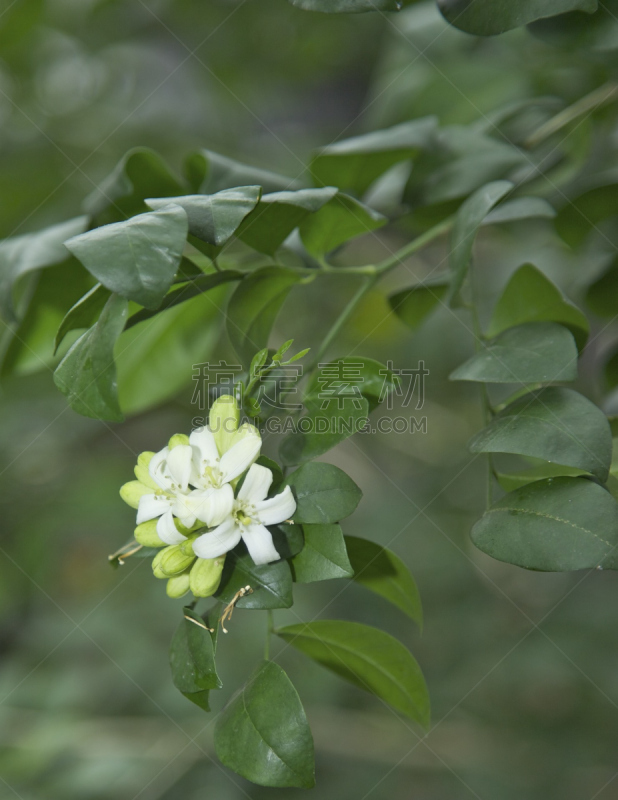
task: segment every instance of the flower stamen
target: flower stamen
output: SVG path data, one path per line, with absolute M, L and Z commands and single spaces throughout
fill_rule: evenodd
M 230 619 L 231 619 L 233 611 L 237 602 L 243 597 L 249 594 L 253 593 L 253 589 L 248 585 L 239 590 L 225 608 L 220 619 L 221 626 L 224 633 L 228 633 L 228 631 L 225 627 L 225 622 Z

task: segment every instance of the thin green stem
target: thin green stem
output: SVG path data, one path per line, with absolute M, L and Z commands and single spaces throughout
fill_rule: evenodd
M 404 259 L 417 252 L 448 231 L 453 227 L 454 221 L 454 217 L 449 217 L 436 225 L 406 245 L 390 257 L 382 262 L 376 265 L 375 270 L 380 276 L 384 274 L 400 264 Z
M 274 625 L 273 614 L 272 610 L 267 610 L 267 630 L 264 651 L 264 659 L 269 661 L 270 653 L 270 640 L 274 629 Z

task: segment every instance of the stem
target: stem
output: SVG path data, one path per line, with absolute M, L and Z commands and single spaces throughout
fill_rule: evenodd
M 272 610 L 267 610 L 267 631 L 265 643 L 264 654 L 264 659 L 269 661 L 270 649 L 270 639 L 274 629 L 273 614 Z
M 310 374 L 315 369 L 333 341 L 350 318 L 361 300 L 373 287 L 377 281 L 379 276 L 375 274 L 371 276 L 367 276 L 362 284 L 330 328 L 323 340 L 314 357 L 307 368 L 307 373 Z
M 526 139 L 523 146 L 532 149 L 577 118 L 602 106 L 614 99 L 618 94 L 618 84 L 611 82 L 607 82 L 560 112 L 543 124 Z
M 376 265 L 375 269 L 378 274 L 382 275 L 398 265 L 406 258 L 418 251 L 451 229 L 454 223 L 454 217 L 449 217 L 436 225 L 424 233 L 402 248 L 386 260 Z

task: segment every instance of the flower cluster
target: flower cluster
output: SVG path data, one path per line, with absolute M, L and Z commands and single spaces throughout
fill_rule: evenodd
M 193 431 L 190 436 L 175 434 L 159 453 L 145 452 L 140 455 L 135 470 L 136 480 L 125 484 L 120 491 L 122 499 L 138 511 L 135 538 L 140 545 L 164 548 L 153 559 L 154 576 L 168 579 L 167 594 L 178 598 L 191 590 L 195 596 L 208 597 L 218 589 L 226 553 L 242 540 L 254 562 L 259 565 L 280 559 L 268 527 L 287 520 L 295 511 L 296 503 L 289 486 L 273 497 L 268 496 L 274 478 L 271 470 L 257 463 L 262 443 L 259 431 L 251 424 L 240 425 L 240 410 L 233 396 L 223 396 L 212 405 L 208 425 Z

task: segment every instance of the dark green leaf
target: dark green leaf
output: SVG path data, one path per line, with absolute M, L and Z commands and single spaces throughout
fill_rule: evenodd
M 338 192 L 334 197 L 315 213 L 308 216 L 301 222 L 299 230 L 301 238 L 308 252 L 314 255 L 319 256 L 331 251 L 340 245 L 356 237 L 370 232 L 386 224 L 387 218 L 350 196 Z
M 425 319 L 442 300 L 448 290 L 449 282 L 440 279 L 416 285 L 392 295 L 388 298 L 391 308 L 404 324 L 413 330 L 417 329 Z
M 452 276 L 449 294 L 449 299 L 455 298 L 461 288 L 466 277 L 472 253 L 475 238 L 478 230 L 486 216 L 497 203 L 513 188 L 513 184 L 507 181 L 498 181 L 488 184 L 479 189 L 464 202 L 457 212 L 451 237 L 450 269 Z
M 287 561 L 279 561 L 263 565 L 255 565 L 250 556 L 246 553 L 240 555 L 232 551 L 227 555 L 220 586 L 215 595 L 222 603 L 229 603 L 240 589 L 250 585 L 253 592 L 239 599 L 236 604 L 238 608 L 259 609 L 290 608 L 293 602 L 292 589 L 292 575 Z
M 337 189 L 330 187 L 316 189 L 304 189 L 296 191 L 284 191 L 263 195 L 254 211 L 247 217 L 237 231 L 237 236 L 251 247 L 263 253 L 273 255 L 288 236 L 305 218 L 319 210 L 337 194 Z
M 39 269 L 57 264 L 67 259 L 70 255 L 63 242 L 87 229 L 88 217 L 82 216 L 44 229 L 37 232 L 0 241 L 0 315 L 7 323 L 17 323 L 14 307 L 13 289 L 20 278 Z
M 319 620 L 311 623 L 294 625 L 275 630 L 278 635 L 308 656 L 358 687 L 375 695 L 424 727 L 428 727 L 430 718 L 429 699 L 424 678 L 416 661 L 402 644 L 388 634 L 375 628 L 357 623 L 333 620 Z
M 306 583 L 337 578 L 351 577 L 354 572 L 350 564 L 343 535 L 339 525 L 318 525 L 304 524 L 303 528 L 304 538 L 304 548 L 292 559 L 291 564 L 294 580 L 299 583 Z
M 600 180 L 605 181 L 582 192 L 579 196 L 568 198 L 568 202 L 559 210 L 555 222 L 557 231 L 564 241 L 572 247 L 577 248 L 582 244 L 590 232 L 596 229 L 600 222 L 609 217 L 615 216 L 618 199 L 618 183 L 613 173 L 601 173 Z
M 136 148 L 126 153 L 114 169 L 92 193 L 84 201 L 84 209 L 88 214 L 98 217 L 105 212 L 104 222 L 110 222 L 125 218 L 146 210 L 144 198 L 184 194 L 185 189 L 175 175 L 170 171 L 162 158 L 153 150 L 146 148 Z
M 83 264 L 98 281 L 112 291 L 151 309 L 157 309 L 172 283 L 180 262 L 186 239 L 188 228 L 187 217 L 183 209 L 178 206 L 169 206 L 165 210 L 142 214 L 125 221 L 103 226 L 68 240 L 65 245 Z
M 184 209 L 188 219 L 189 233 L 214 246 L 221 247 L 232 237 L 245 217 L 255 208 L 260 198 L 261 190 L 259 186 L 245 186 L 224 190 L 212 195 L 191 195 L 174 198 L 150 198 L 145 201 L 147 206 L 155 210 L 160 210 L 169 204 L 176 204 Z
M 547 322 L 532 322 L 510 328 L 483 346 L 481 351 L 455 370 L 450 376 L 450 380 L 464 380 L 497 383 L 545 383 L 576 380 L 577 374 L 577 348 L 572 334 L 565 328 L 555 323 Z
M 357 397 L 341 396 L 331 399 L 322 400 L 314 396 L 304 401 L 308 412 L 298 420 L 297 429 L 284 438 L 279 449 L 279 454 L 284 465 L 289 466 L 309 461 L 327 452 L 338 444 L 364 428 L 367 422 L 369 411 L 369 402 L 359 393 Z
M 216 670 L 212 634 L 206 629 L 207 625 L 206 621 L 189 607 L 183 607 L 183 618 L 174 635 L 170 649 L 170 663 L 174 685 L 183 693 L 190 693 L 206 690 L 221 688 L 222 684 Z
M 579 477 L 557 477 L 531 483 L 505 496 L 488 510 L 472 529 L 471 537 L 476 546 L 496 559 L 530 569 L 549 571 L 564 571 L 592 568 L 600 565 L 612 569 L 618 568 L 618 505 L 609 492 L 591 480 Z
M 396 388 L 398 379 L 387 366 L 373 359 L 360 356 L 348 356 L 326 363 L 320 363 L 307 385 L 305 392 L 306 397 L 321 397 L 327 399 L 336 396 L 365 397 L 382 402 L 386 399 L 387 395 Z
M 429 145 L 437 129 L 437 117 L 426 117 L 397 125 L 387 129 L 373 132 L 334 143 L 318 150 L 312 160 L 310 168 L 316 183 L 323 186 L 334 185 L 361 195 L 366 191 L 373 182 L 398 162 L 411 158 Z
M 232 345 L 244 364 L 248 367 L 255 352 L 267 346 L 270 333 L 276 317 L 290 290 L 301 279 L 289 269 L 271 266 L 259 269 L 246 277 L 236 289 L 229 302 L 227 314 L 227 329 Z
M 211 630 L 207 632 L 211 640 L 213 653 L 212 664 L 212 669 L 216 670 L 214 662 L 214 655 L 216 651 L 219 628 L 219 618 L 221 614 L 222 607 L 220 604 L 216 604 L 204 615 L 200 618 Z M 208 712 L 211 710 L 209 700 L 211 689 L 200 689 L 196 691 L 181 691 L 186 698 L 199 707 Z M 216 689 L 221 687 L 212 687 Z
M 584 396 L 572 390 L 560 387 L 549 387 L 520 397 L 500 412 L 488 426 L 474 437 L 470 444 L 471 452 L 496 452 L 521 454 L 572 467 L 591 473 L 604 482 L 608 477 L 612 454 L 612 440 L 610 427 L 605 414 Z
M 296 523 L 303 523 L 317 524 L 338 522 L 352 513 L 360 501 L 362 493 L 358 486 L 341 470 L 333 465 L 320 462 L 311 462 L 301 466 L 286 478 L 285 484 L 291 487 L 297 502 L 297 507 L 293 518 Z
M 209 150 L 203 149 L 189 156 L 185 163 L 185 171 L 192 190 L 197 193 L 210 194 L 226 189 L 240 186 L 257 185 L 261 186 L 264 192 L 275 192 L 300 188 L 298 181 L 282 175 L 241 163 Z
M 78 329 L 91 327 L 95 322 L 110 296 L 110 291 L 98 283 L 72 306 L 63 318 L 56 334 L 54 352 L 57 350 L 60 344 L 68 332 Z
M 593 313 L 601 317 L 614 317 L 618 308 L 618 258 L 615 258 L 602 274 L 602 275 L 589 286 L 586 295 L 586 303 Z
M 515 0 L 464 0 L 438 0 L 438 6 L 446 19 L 454 26 L 468 33 L 481 36 L 490 36 L 502 33 L 508 30 L 525 25 L 541 18 L 550 17 L 576 10 L 591 12 L 597 10 L 597 0 Z
M 404 562 L 390 550 L 371 541 L 358 537 L 346 536 L 345 541 L 350 562 L 354 572 L 354 581 L 391 602 L 422 627 L 422 609 L 420 597 L 415 581 Z
M 284 523 L 278 525 L 269 527 L 273 537 L 273 541 L 275 548 L 283 559 L 290 559 L 300 553 L 304 545 L 304 538 L 302 526 L 298 524 L 290 524 Z
M 298 694 L 283 669 L 271 660 L 260 664 L 243 687 L 230 701 L 218 717 L 215 729 L 215 746 L 217 755 L 223 764 L 254 783 L 265 786 L 309 788 L 314 787 L 314 749 L 312 735 Z
M 58 366 L 54 374 L 54 381 L 62 393 L 66 395 L 71 406 L 75 411 L 88 417 L 117 421 L 123 420 L 117 396 L 116 373 L 114 361 L 114 346 L 123 329 L 127 316 L 128 302 L 114 293 L 107 302 L 96 324 L 82 335 L 73 345 Z
M 490 338 L 509 328 L 522 323 L 548 321 L 562 324 L 572 332 L 581 350 L 584 346 L 589 333 L 589 324 L 584 314 L 564 297 L 558 288 L 539 270 L 533 264 L 524 264 L 513 274 L 495 307 L 487 333 Z
M 570 56 L 578 48 L 592 53 L 604 55 L 616 50 L 618 46 L 618 3 L 614 0 L 603 0 L 595 14 L 575 11 L 552 18 L 539 20 L 529 25 L 529 30 L 532 34 L 555 47 L 561 47 L 568 51 Z
M 188 283 L 168 293 L 157 310 L 153 311 L 146 309 L 142 309 L 131 316 L 127 324 L 127 329 L 138 323 L 151 318 L 166 310 L 200 295 L 216 287 L 226 283 L 237 281 L 243 278 L 243 273 L 230 270 L 226 270 L 199 276 Z
M 563 476 L 577 477 L 585 474 L 585 470 L 580 470 L 558 464 L 548 463 L 543 463 L 528 469 L 509 473 L 498 472 L 496 477 L 503 490 L 507 492 L 511 492 L 525 485 L 542 479 Z

